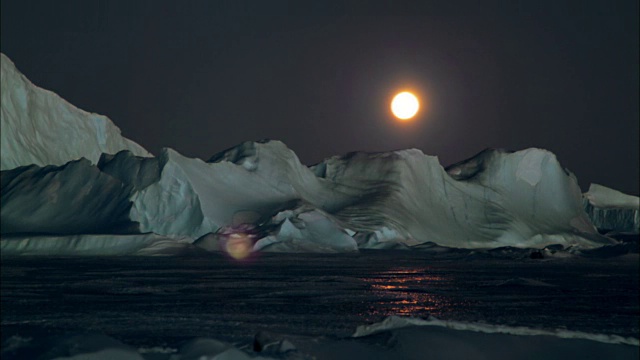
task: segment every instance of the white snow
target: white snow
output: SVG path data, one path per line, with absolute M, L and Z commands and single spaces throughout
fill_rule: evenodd
M 0 54 L 1 62 L 1 72 L 0 76 L 1 92 L 0 168 L 4 170 L 26 165 L 62 165 L 70 161 L 85 157 L 95 164 L 102 153 L 114 153 L 125 149 L 141 156 L 151 156 L 147 151 L 137 144 L 121 136 L 120 131 L 107 117 L 78 109 L 54 93 L 35 86 L 22 74 L 18 71 L 12 61 L 5 54 Z

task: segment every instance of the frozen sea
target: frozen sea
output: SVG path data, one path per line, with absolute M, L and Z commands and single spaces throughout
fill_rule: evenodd
M 169 353 L 190 339 L 201 337 L 221 340 L 250 351 L 256 334 L 262 332 L 334 339 L 349 338 L 359 325 L 379 322 L 392 315 L 437 319 L 555 331 L 559 329 L 595 334 L 618 335 L 625 338 L 640 339 L 639 258 L 638 253 L 606 258 L 569 257 L 533 259 L 526 254 L 503 256 L 470 252 L 445 256 L 415 251 L 371 250 L 345 254 L 287 254 L 263 253 L 244 261 L 233 260 L 221 254 L 173 257 L 13 257 L 1 259 L 1 290 L 3 359 L 21 358 L 21 352 L 12 350 L 17 342 L 63 334 L 88 333 L 105 334 L 137 349 L 162 349 Z

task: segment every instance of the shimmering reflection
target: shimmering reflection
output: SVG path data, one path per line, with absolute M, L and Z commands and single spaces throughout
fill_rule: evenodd
M 376 302 L 370 310 L 373 314 L 386 316 L 393 315 L 403 315 L 419 317 L 426 317 L 431 314 L 436 314 L 446 312 L 454 305 L 452 299 L 439 295 L 436 290 L 452 280 L 444 276 L 434 274 L 426 269 L 392 269 L 362 278 L 370 287 L 375 296 Z

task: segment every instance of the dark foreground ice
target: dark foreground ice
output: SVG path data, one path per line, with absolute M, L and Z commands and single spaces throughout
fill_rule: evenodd
M 579 332 L 620 336 L 637 342 L 640 331 L 638 253 L 602 259 L 578 257 L 533 259 L 486 256 L 455 258 L 444 258 L 425 253 L 406 251 L 364 251 L 350 254 L 261 254 L 250 260 L 238 262 L 218 254 L 184 257 L 3 257 L 1 290 L 3 359 L 20 358 L 26 354 L 37 353 L 37 345 L 21 346 L 41 339 L 66 334 L 103 334 L 133 347 L 149 358 L 174 353 L 187 341 L 196 338 L 218 339 L 254 354 L 256 333 L 270 338 L 280 334 L 308 339 L 321 337 L 327 341 L 349 338 L 358 326 L 381 321 L 393 315 L 495 325 L 541 330 Z M 333 358 L 336 354 L 316 352 L 318 358 Z M 622 345 L 637 355 L 637 345 Z M 395 332 L 395 342 L 405 339 L 402 332 Z M 388 342 L 388 337 L 380 340 L 375 337 L 364 342 Z M 280 352 L 269 356 L 288 358 Z M 435 337 L 420 329 L 424 336 Z M 304 347 L 303 340 L 296 347 Z

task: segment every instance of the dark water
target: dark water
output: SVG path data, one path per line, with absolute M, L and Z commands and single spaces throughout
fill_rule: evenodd
M 638 338 L 640 321 L 638 255 L 606 259 L 485 259 L 463 260 L 437 259 L 424 253 L 404 251 L 366 251 L 358 254 L 263 254 L 250 262 L 238 263 L 219 255 L 192 257 L 98 257 L 58 258 L 36 257 L 2 258 L 1 274 L 2 337 L 52 334 L 71 331 L 104 333 L 132 345 L 169 345 L 192 337 L 210 337 L 235 342 L 249 342 L 258 330 L 306 335 L 349 336 L 357 325 L 378 321 L 389 315 L 433 316 L 444 319 L 549 329 L 557 328 Z

